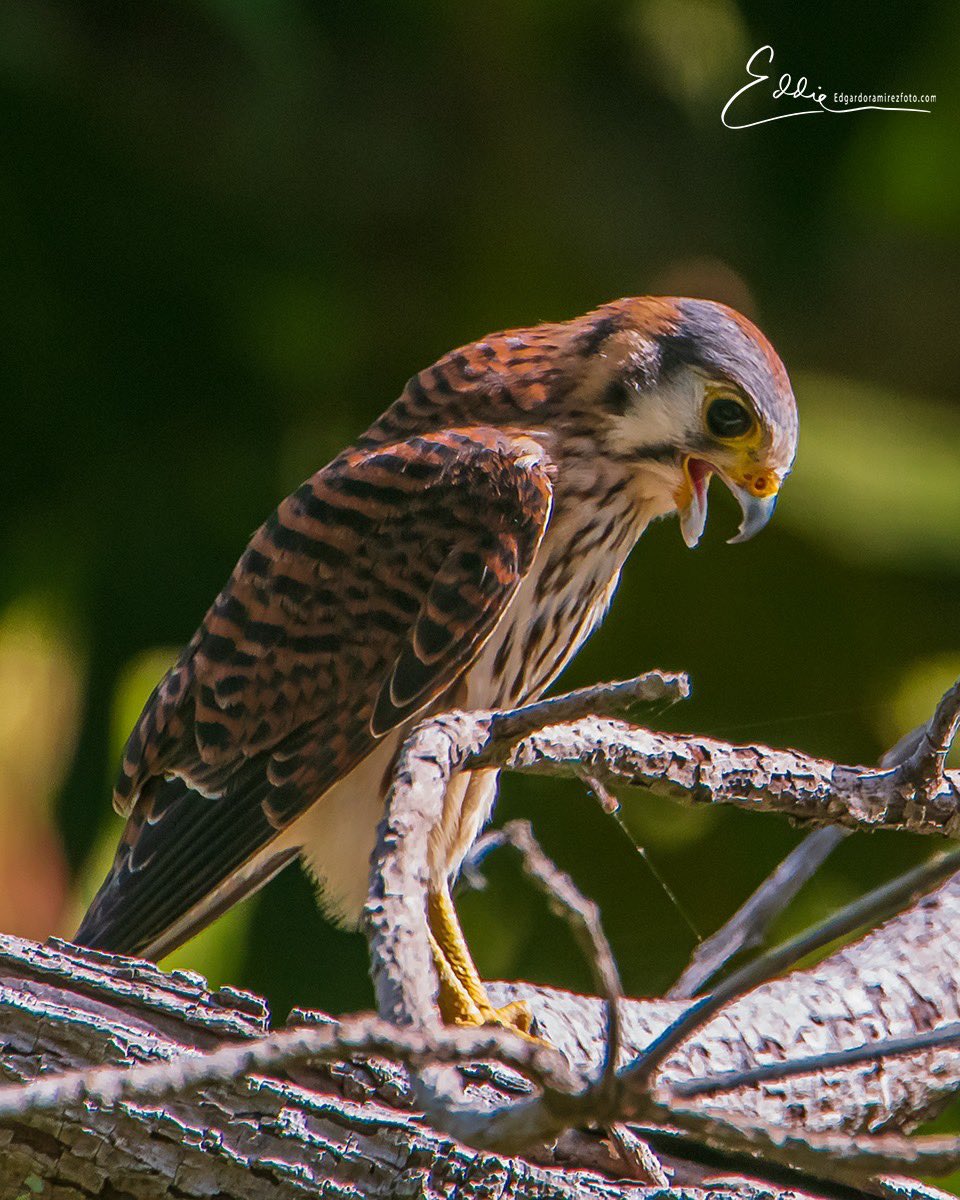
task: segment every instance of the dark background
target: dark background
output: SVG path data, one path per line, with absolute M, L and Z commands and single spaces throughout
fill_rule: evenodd
M 731 0 L 514 0 L 481 4 L 209 0 L 166 4 L 6 1 L 0 7 L 0 503 L 0 928 L 39 937 L 69 933 L 107 865 L 119 830 L 108 796 L 124 735 L 176 647 L 187 640 L 253 530 L 281 496 L 329 458 L 395 397 L 410 374 L 452 346 L 502 327 L 572 316 L 620 294 L 683 292 L 730 300 L 760 322 L 788 362 L 801 407 L 801 454 L 772 527 L 748 546 L 726 547 L 737 517 L 718 488 L 703 546 L 687 552 L 672 521 L 648 532 L 630 563 L 610 618 L 562 681 L 573 686 L 659 666 L 691 672 L 695 699 L 655 719 L 669 727 L 795 746 L 839 760 L 869 762 L 922 718 L 960 668 L 960 421 L 957 341 L 960 205 L 960 8 L 949 2 L 793 6 Z M 509 778 L 497 816 L 530 815 L 546 848 L 600 904 L 629 992 L 663 990 L 687 961 L 696 931 L 712 932 L 800 836 L 779 817 L 683 810 L 636 793 L 622 796 L 628 828 L 679 897 L 683 917 L 625 834 L 573 785 Z M 267 993 L 280 1019 L 294 1002 L 342 1012 L 372 1003 L 361 937 L 332 930 L 316 913 L 306 881 L 294 869 L 174 957 L 176 964 Z M 489 864 L 489 887 L 461 899 L 464 922 L 483 973 L 584 988 L 590 980 L 570 939 L 507 859 Z M 874 112 L 800 117 L 733 133 L 720 125 L 722 103 L 742 84 L 748 53 L 769 41 L 781 69 L 832 90 L 937 93 L 931 115 Z M 798 900 L 780 930 L 808 922 L 931 851 L 930 840 L 858 834 Z

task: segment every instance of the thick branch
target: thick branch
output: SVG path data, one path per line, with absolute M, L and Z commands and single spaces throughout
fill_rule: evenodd
M 29 1078 L 39 1063 L 56 1071 L 93 1062 L 172 1059 L 165 1065 L 63 1077 L 0 1095 L 0 1137 L 7 1133 L 9 1171 L 35 1161 L 81 1196 L 121 1179 L 130 1196 L 155 1194 L 159 1155 L 178 1193 L 293 1197 L 332 1179 L 355 1150 L 359 1131 L 375 1130 L 362 1158 L 382 1156 L 385 1131 L 433 1163 L 426 1195 L 447 1194 L 434 1178 L 451 1149 L 403 1111 L 415 1102 L 436 1127 L 474 1146 L 527 1150 L 540 1169 L 457 1149 L 470 1169 L 508 1171 L 503 1195 L 523 1195 L 543 1185 L 552 1161 L 620 1172 L 636 1153 L 636 1139 L 623 1131 L 602 1151 L 579 1127 L 638 1115 L 693 1131 L 712 1144 L 792 1164 L 826 1163 L 825 1174 L 856 1182 L 894 1161 L 895 1137 L 825 1156 L 831 1137 L 909 1129 L 936 1110 L 960 1083 L 960 1050 L 940 1039 L 902 1040 L 960 1017 L 955 981 L 960 977 L 960 881 L 955 880 L 860 942 L 811 969 L 761 986 L 710 1016 L 676 1025 L 684 1004 L 622 1002 L 619 1029 L 603 1019 L 600 1002 L 520 985 L 501 985 L 499 1000 L 532 999 L 542 1032 L 565 1057 L 497 1031 L 445 1031 L 438 1025 L 425 915 L 428 840 L 453 771 L 500 765 L 628 781 L 694 801 L 727 802 L 846 825 L 952 830 L 959 777 L 942 771 L 946 745 L 956 729 L 960 692 L 952 690 L 904 764 L 886 772 L 839 766 L 789 752 L 653 734 L 605 717 L 577 717 L 584 707 L 618 713 L 627 701 L 679 695 L 677 678 L 654 675 L 502 714 L 449 714 L 419 727 L 400 754 L 375 857 L 367 922 L 380 1019 L 316 1020 L 313 1027 L 216 1049 L 222 1035 L 251 1039 L 266 1019 L 254 999 L 227 990 L 209 998 L 194 977 L 173 975 L 173 998 L 155 968 L 83 952 L 69 961 L 61 949 L 7 945 L 8 976 L 0 1001 L 8 1010 L 5 1068 L 12 1079 Z M 684 1111 L 677 1083 L 862 1045 L 872 1039 L 902 1039 L 880 1071 L 861 1056 L 825 1059 L 830 1073 L 791 1078 L 751 1077 L 762 1085 L 696 1099 L 694 1111 Z M 637 1095 L 621 1084 L 631 1072 L 600 1072 L 605 1049 L 619 1041 L 622 1067 L 637 1060 L 672 1025 L 690 1035 L 663 1055 L 659 1070 Z M 960 1147 L 941 1142 L 907 1147 L 913 1159 L 942 1167 Z M 603 943 L 588 904 L 572 896 L 595 958 Z M 397 1175 L 366 1172 L 363 1195 L 389 1194 Z M 356 1053 L 378 1053 L 413 1066 L 412 1084 L 387 1062 L 351 1062 Z M 575 1194 L 615 1195 L 601 1175 L 576 1181 Z M 609 999 L 617 999 L 612 961 L 602 972 Z M 553 888 L 560 878 L 541 862 L 538 877 Z M 538 724 L 561 717 L 575 723 L 538 730 Z M 546 1185 L 564 1196 L 568 1174 Z M 498 1063 L 461 1066 L 476 1054 Z M 79 989 L 64 1006 L 63 987 Z M 351 1109 L 357 1087 L 366 1103 Z
M 761 745 L 739 746 L 712 739 L 659 733 L 607 719 L 587 718 L 570 725 L 547 728 L 525 737 L 501 758 L 503 767 L 525 773 L 580 776 L 586 771 L 605 781 L 637 786 L 657 795 L 692 804 L 728 804 L 749 811 L 779 812 L 797 819 L 834 824 L 853 829 L 894 829 L 953 836 L 960 830 L 960 772 L 947 770 L 929 791 L 925 780 L 894 770 L 842 765 L 789 750 L 776 750 Z
M 361 1062 L 347 1054 L 328 1064 L 304 1060 L 305 1035 L 316 1032 L 318 1045 L 331 1043 L 334 1023 L 321 1018 L 318 1027 L 279 1033 L 283 1041 L 258 1041 L 268 1029 L 268 1014 L 258 998 L 226 988 L 210 995 L 196 977 L 60 945 L 42 946 L 0 937 L 0 1065 L 10 1082 L 105 1063 L 135 1068 L 101 1080 L 116 1103 L 56 1097 L 46 1083 L 19 1114 L 0 1117 L 0 1196 L 18 1196 L 28 1173 L 58 1186 L 61 1200 L 102 1195 L 109 1183 L 116 1193 L 135 1197 L 216 1195 L 261 1200 L 316 1196 L 323 1185 L 365 1198 L 417 1193 L 429 1199 L 489 1191 L 503 1197 L 643 1197 L 652 1192 L 621 1178 L 623 1170 L 601 1136 L 569 1138 L 538 1163 L 474 1152 L 425 1127 L 412 1110 L 413 1097 L 404 1074 L 384 1058 Z M 960 886 L 947 886 L 936 901 L 899 919 L 807 977 L 781 982 L 780 1012 L 751 996 L 700 1034 L 668 1064 L 673 1077 L 688 1078 L 756 1059 L 756 1048 L 771 1036 L 782 1038 L 782 1047 L 764 1046 L 767 1060 L 795 1051 L 798 1046 L 850 1044 L 870 1029 L 884 1036 L 920 1018 L 906 972 L 906 958 L 937 954 L 947 975 L 958 966 L 941 956 L 960 915 Z M 910 1124 L 960 1076 L 960 1055 L 922 1054 L 877 1076 L 861 1067 L 832 1075 L 818 1087 L 798 1079 L 757 1094 L 742 1092 L 701 1110 L 734 1122 L 777 1121 L 786 1141 Z M 496 985 L 499 999 L 526 997 L 535 1003 L 544 1031 L 575 1068 L 599 1068 L 606 1029 L 600 1001 L 517 985 Z M 623 1056 L 633 1056 L 669 1024 L 682 1005 L 624 1001 Z M 816 1192 L 811 1184 L 759 1185 L 740 1164 L 725 1189 L 713 1182 L 722 1168 L 710 1168 L 711 1192 L 726 1191 L 746 1200 Z M 706 1171 L 676 1153 L 667 1162 L 676 1175 L 672 1187 L 657 1193 L 661 1200 L 695 1200 Z M 472 1072 L 471 1093 L 477 1106 L 490 1109 L 504 1102 L 497 1073 Z M 803 1010 L 813 994 L 849 996 L 850 1010 L 811 1014 Z M 422 1033 L 390 1031 L 374 1021 L 367 1028 L 387 1048 L 392 1036 L 413 1046 Z M 464 1032 L 481 1054 L 490 1031 Z M 211 1072 L 210 1052 L 238 1068 Z M 364 1022 L 352 1019 L 344 1038 L 358 1038 Z M 893 955 L 881 981 L 875 960 Z M 869 1017 L 855 1014 L 869 996 Z M 177 1088 L 162 1083 L 165 1068 Z M 503 1071 L 502 1087 L 517 1086 Z M 921 1017 L 936 1020 L 930 1006 Z
M 57 944 L 43 946 L 0 935 L 0 1078 L 18 1083 L 45 1072 L 40 1085 L 19 1089 L 19 1110 L 7 1088 L 0 1126 L 0 1198 L 54 1194 L 58 1200 L 89 1200 L 93 1197 L 219 1197 L 223 1200 L 314 1200 L 319 1194 L 377 1198 L 408 1194 L 427 1199 L 493 1193 L 506 1199 L 543 1197 L 640 1198 L 644 1189 L 575 1164 L 541 1165 L 477 1154 L 426 1128 L 411 1108 L 412 1098 L 404 1073 L 386 1060 L 352 1061 L 341 1053 L 333 1063 L 306 1065 L 297 1045 L 311 1034 L 328 1041 L 333 1021 L 261 1040 L 270 1023 L 260 999 L 228 988 L 210 994 L 198 977 Z M 92 1067 L 83 1086 L 64 1085 L 63 1072 Z M 473 1090 L 488 1105 L 495 1089 L 483 1084 Z M 382 1037 L 382 1023 L 368 1020 L 368 1033 Z M 112 1105 L 95 1096 L 124 1096 Z M 752 1200 L 757 1193 L 748 1184 L 742 1194 Z

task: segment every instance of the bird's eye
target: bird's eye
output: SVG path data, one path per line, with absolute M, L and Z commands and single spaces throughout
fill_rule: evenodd
M 728 439 L 742 436 L 750 430 L 753 424 L 753 417 L 747 408 L 737 400 L 727 397 L 719 397 L 711 402 L 706 412 L 706 422 L 709 430 L 715 437 Z

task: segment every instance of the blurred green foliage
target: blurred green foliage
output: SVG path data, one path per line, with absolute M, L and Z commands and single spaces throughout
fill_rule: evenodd
M 925 714 L 960 664 L 960 421 L 957 337 L 960 209 L 959 8 L 947 2 L 797 8 L 751 0 L 521 0 L 466 6 L 430 0 L 177 0 L 135 3 L 8 0 L 0 8 L 0 385 L 4 413 L 0 595 L 1 765 L 32 754 L 47 773 L 27 787 L 8 766 L 0 777 L 0 824 L 40 830 L 16 845 L 20 871 L 0 853 L 0 926 L 34 934 L 67 933 L 108 862 L 119 828 L 108 797 L 122 739 L 174 647 L 186 641 L 255 527 L 281 495 L 328 459 L 396 396 L 408 376 L 450 347 L 500 327 L 574 315 L 616 295 L 680 290 L 730 300 L 761 321 L 794 374 L 802 416 L 800 457 L 773 526 L 749 546 L 725 546 L 737 516 L 717 489 L 704 546 L 688 553 L 673 522 L 649 531 L 630 563 L 610 618 L 564 678 L 572 686 L 659 666 L 691 672 L 695 699 L 654 718 L 670 727 L 797 746 L 828 757 L 868 762 Z M 509 778 L 498 816 L 531 815 L 546 847 L 601 904 L 627 987 L 636 995 L 664 989 L 683 966 L 695 937 L 627 836 L 572 784 Z M 322 922 L 303 877 L 293 870 L 177 955 L 176 962 L 267 993 L 281 1018 L 294 1002 L 339 1011 L 370 1004 L 363 941 Z M 800 836 L 781 818 L 691 811 L 624 794 L 624 819 L 702 935 L 714 930 Z M 461 898 L 466 929 L 485 973 L 587 988 L 590 980 L 573 945 L 507 859 L 487 863 L 488 888 Z M 723 102 L 742 82 L 745 55 L 769 41 L 780 68 L 835 89 L 937 92 L 931 116 L 878 113 L 800 118 L 731 133 L 718 120 Z M 881 835 L 852 837 L 792 907 L 783 928 L 806 922 L 930 851 L 930 841 Z M 46 904 L 23 908 L 23 863 L 44 881 Z

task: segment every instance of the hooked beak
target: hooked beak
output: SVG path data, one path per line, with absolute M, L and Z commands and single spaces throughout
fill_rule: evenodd
M 759 497 L 745 488 L 725 480 L 730 491 L 740 505 L 742 518 L 737 534 L 728 539 L 728 544 L 735 544 L 747 541 L 767 525 L 773 515 L 779 494 L 775 492 L 767 496 Z
M 725 483 L 740 506 L 743 517 L 736 535 L 727 539 L 727 544 L 733 546 L 739 541 L 748 541 L 764 527 L 773 515 L 773 511 L 776 507 L 776 497 L 778 493 L 774 492 L 768 496 L 758 496 L 725 478 Z
M 693 549 L 698 543 L 704 530 L 707 512 L 707 490 L 715 468 L 704 460 L 688 454 L 683 461 L 683 481 L 675 496 L 678 510 L 681 533 L 687 546 Z M 745 542 L 762 529 L 772 517 L 777 502 L 777 491 L 775 485 L 768 495 L 757 496 L 756 492 L 735 483 L 724 475 L 720 476 L 741 508 L 742 518 L 737 535 L 727 540 L 731 544 Z

